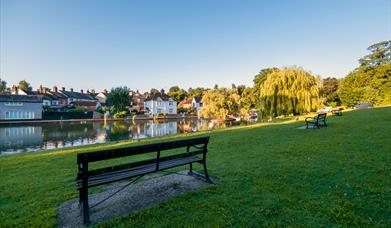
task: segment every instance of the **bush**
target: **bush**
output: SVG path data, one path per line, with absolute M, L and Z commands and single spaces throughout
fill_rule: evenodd
M 127 111 L 121 111 L 123 112 L 118 112 L 114 114 L 114 118 L 125 118 L 127 114 Z

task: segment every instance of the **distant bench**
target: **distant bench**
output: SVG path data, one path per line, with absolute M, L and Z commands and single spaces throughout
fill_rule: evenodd
M 334 117 L 335 116 L 342 116 L 342 112 L 343 108 L 338 108 L 340 109 L 334 109 L 331 111 Z
M 308 126 L 311 125 L 314 129 L 315 127 L 320 128 L 322 126 L 327 126 L 326 121 L 326 119 L 327 113 L 321 113 L 314 117 L 307 117 L 305 120 L 306 124 L 306 128 L 310 127 Z
M 207 145 L 209 141 L 209 136 L 150 144 L 137 146 L 83 153 L 77 154 L 78 173 L 77 174 L 76 184 L 79 191 L 79 203 L 81 206 L 81 211 L 83 218 L 84 224 L 89 224 L 89 215 L 88 188 L 140 176 L 172 168 L 189 164 L 189 175 L 193 174 L 192 169 L 192 163 L 198 163 L 203 164 L 204 172 L 206 181 L 211 182 L 207 172 L 206 161 Z M 156 157 L 127 163 L 118 165 L 89 170 L 89 164 L 95 162 L 126 157 L 151 153 L 155 153 Z M 163 156 L 163 151 L 175 149 L 177 148 L 185 148 L 184 152 Z

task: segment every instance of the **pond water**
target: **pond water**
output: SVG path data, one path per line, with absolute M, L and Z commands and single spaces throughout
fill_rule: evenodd
M 179 120 L 159 121 L 148 120 L 150 121 L 121 121 L 109 122 L 105 125 L 102 121 L 98 122 L 73 122 L 51 123 L 17 124 L 10 125 L 4 124 L 0 125 L 0 155 L 20 153 L 76 146 L 124 140 L 132 140 L 178 134 L 216 129 L 249 124 L 248 122 L 231 122 L 217 123 L 205 120 L 191 119 L 183 119 Z

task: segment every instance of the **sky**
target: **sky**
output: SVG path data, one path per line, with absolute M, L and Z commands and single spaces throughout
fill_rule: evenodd
M 366 49 L 370 45 L 383 40 L 391 40 L 391 0 L 317 0 L 278 0 L 274 1 L 248 0 L 115 0 L 111 1 L 101 0 L 0 0 L 0 78 L 11 86 L 21 80 L 27 80 L 35 88 L 42 85 L 50 88 L 54 86 L 78 89 L 108 89 L 118 86 L 126 86 L 135 90 L 148 91 L 152 88 L 163 88 L 167 90 L 170 86 L 178 85 L 182 88 L 197 87 L 229 86 L 233 83 L 251 86 L 253 78 L 261 69 L 269 67 L 300 66 L 316 75 L 341 78 L 358 66 L 358 59 L 368 53 Z

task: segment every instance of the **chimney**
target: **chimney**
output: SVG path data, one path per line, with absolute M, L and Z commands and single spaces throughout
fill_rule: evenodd
M 62 91 L 65 91 L 65 87 L 62 87 Z
M 53 92 L 56 92 L 57 94 L 58 90 L 57 86 L 54 86 L 53 88 Z
M 73 92 L 73 88 L 70 88 L 70 92 Z
M 102 91 L 105 93 L 109 92 L 105 89 Z
M 88 88 L 86 92 L 88 94 L 90 94 L 90 92 Z
M 83 91 L 84 92 L 82 88 L 80 91 L 83 95 Z
M 163 90 L 165 89 L 161 89 L 160 91 L 161 95 L 163 95 L 165 91 Z
M 40 93 L 44 93 L 44 91 L 42 85 L 40 85 L 38 92 Z
M 91 89 L 91 93 L 95 94 L 95 90 L 93 89 Z

